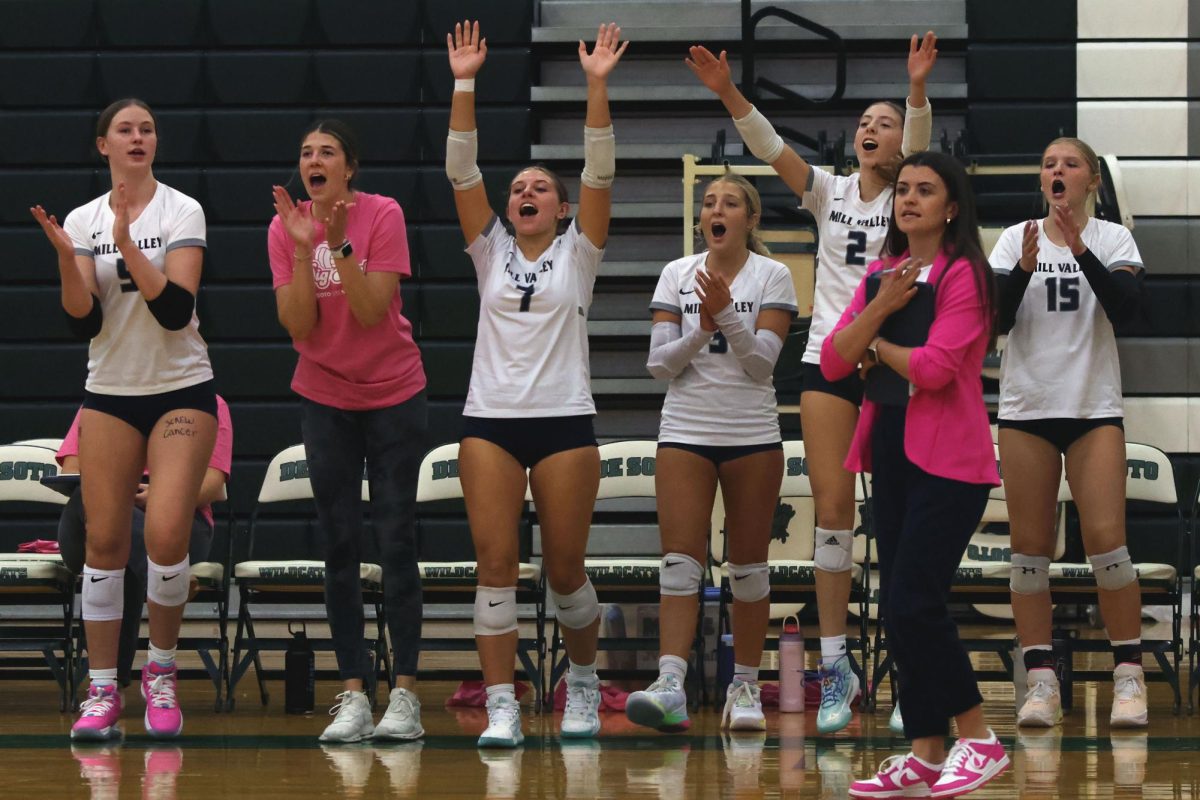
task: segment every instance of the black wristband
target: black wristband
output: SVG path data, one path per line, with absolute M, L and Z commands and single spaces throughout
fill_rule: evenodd
M 1023 297 L 1033 273 L 1022 269 L 1018 263 L 999 281 L 1000 297 L 997 322 L 998 333 L 1007 334 L 1015 324 L 1015 318 Z
M 180 330 L 187 326 L 191 321 L 195 304 L 195 296 L 174 282 L 167 280 L 162 292 L 154 299 L 146 301 L 147 306 L 158 323 L 167 330 L 175 331 Z
M 103 322 L 103 318 L 101 302 L 98 296 L 91 294 L 92 306 L 88 313 L 82 318 L 75 317 L 64 310 L 72 336 L 82 340 L 89 340 L 95 337 L 100 332 Z

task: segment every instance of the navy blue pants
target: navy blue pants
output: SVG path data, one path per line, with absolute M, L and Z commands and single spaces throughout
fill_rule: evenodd
M 929 474 L 910 462 L 904 451 L 905 406 L 890 406 L 881 408 L 872 433 L 872 478 L 875 524 L 881 581 L 880 596 L 888 647 L 900 671 L 899 698 L 907 738 L 948 735 L 950 719 L 983 702 L 974 673 L 948 609 L 949 590 L 973 532 L 977 529 L 987 502 L 990 486 L 966 483 Z
M 370 493 L 372 527 L 379 547 L 383 577 L 384 606 L 393 650 L 393 674 L 415 676 L 419 654 L 423 611 L 415 525 L 415 504 L 420 465 L 426 448 L 427 411 L 424 391 L 398 405 L 377 410 L 345 411 L 302 398 L 302 433 L 317 512 L 325 539 L 325 599 L 340 679 L 365 679 L 371 672 L 363 642 L 364 617 L 360 573 L 363 526 L 361 487 L 363 464 L 365 458 Z

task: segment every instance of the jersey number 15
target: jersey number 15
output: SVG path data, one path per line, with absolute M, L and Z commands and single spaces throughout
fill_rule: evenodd
M 1047 293 L 1047 311 L 1052 312 L 1061 311 L 1065 312 L 1078 310 L 1080 306 L 1080 290 L 1079 285 L 1080 279 L 1076 277 L 1065 277 L 1061 278 L 1048 278 L 1045 282 Z

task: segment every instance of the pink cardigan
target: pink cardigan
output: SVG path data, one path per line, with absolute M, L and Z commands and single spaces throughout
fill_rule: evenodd
M 913 350 L 910 359 L 910 377 L 915 390 L 909 401 L 905 431 L 905 454 L 913 464 L 933 475 L 968 483 L 1000 485 L 986 408 L 982 394 L 981 372 L 989 336 L 988 324 L 969 261 L 961 258 L 948 266 L 945 254 L 938 254 L 930 274 L 930 283 L 936 285 L 935 315 L 926 344 Z M 821 370 L 827 381 L 841 380 L 856 371 L 857 365 L 844 360 L 833 346 L 837 333 L 856 318 L 866 305 L 866 280 L 864 276 L 850 304 L 821 348 Z M 878 410 L 874 402 L 865 399 L 845 466 L 850 471 L 871 471 L 871 433 Z M 867 275 L 882 270 L 892 262 L 876 261 L 868 267 Z

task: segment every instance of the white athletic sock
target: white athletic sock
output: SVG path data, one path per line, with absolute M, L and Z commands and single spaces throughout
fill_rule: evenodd
M 659 669 L 660 675 L 673 675 L 678 678 L 680 682 L 684 681 L 686 674 L 688 665 L 686 660 L 680 657 L 671 655 L 662 655 L 659 661 Z
M 160 667 L 170 667 L 174 666 L 176 657 L 176 648 L 165 649 L 159 648 L 151 641 L 148 652 L 148 660 L 153 662 Z
M 98 687 L 116 686 L 117 680 L 117 667 L 107 669 L 89 669 L 89 677 L 91 685 Z
M 747 683 L 755 682 L 758 680 L 759 668 L 735 663 L 733 679 Z
M 515 687 L 513 683 L 507 683 L 503 684 L 497 684 L 486 687 L 487 697 L 489 701 L 495 700 L 503 696 L 507 696 L 512 701 L 516 702 Z
M 569 671 L 571 675 L 579 677 L 588 677 L 596 675 L 596 662 L 594 661 L 589 665 L 583 665 L 577 664 L 573 661 L 569 661 Z
M 831 637 L 821 637 L 821 663 L 826 666 L 831 665 L 847 653 L 847 644 L 846 637 L 843 633 L 843 635 Z
M 940 771 L 944 768 L 945 762 L 931 762 L 923 759 L 910 752 L 910 756 L 921 764 L 934 771 Z

